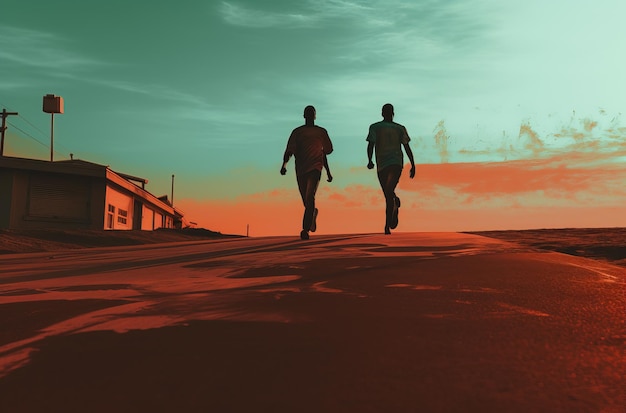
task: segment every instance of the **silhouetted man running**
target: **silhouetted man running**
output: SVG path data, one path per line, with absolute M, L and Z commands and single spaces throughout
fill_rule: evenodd
M 383 121 L 372 124 L 369 129 L 367 153 L 368 157 L 368 169 L 372 169 L 374 165 L 372 158 L 375 149 L 378 178 L 386 200 L 386 213 L 385 234 L 391 234 L 390 229 L 395 229 L 398 224 L 398 209 L 400 205 L 400 199 L 395 195 L 395 190 L 400 178 L 403 166 L 403 160 L 402 145 L 411 163 L 410 178 L 415 178 L 415 166 L 413 154 L 409 145 L 410 138 L 404 126 L 393 122 L 394 112 L 393 106 L 388 103 L 382 106 Z
M 280 171 L 281 175 L 286 175 L 286 165 L 292 155 L 295 156 L 296 175 L 299 189 L 305 209 L 302 224 L 301 239 L 309 239 L 309 231 L 316 232 L 316 219 L 318 210 L 315 206 L 315 195 L 319 184 L 322 168 L 326 167 L 329 173 L 326 156 L 333 151 L 332 143 L 325 128 L 314 125 L 316 117 L 316 109 L 312 106 L 307 106 L 304 111 L 305 124 L 293 130 L 289 138 L 283 159 L 283 164 Z M 329 181 L 333 179 L 329 176 Z

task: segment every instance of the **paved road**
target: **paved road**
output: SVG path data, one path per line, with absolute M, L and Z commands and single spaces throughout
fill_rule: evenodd
M 388 237 L 377 235 L 319 236 L 305 242 L 286 237 L 239 239 L 0 256 L 0 412 L 48 411 L 117 411 L 428 412 L 624 412 L 625 356 L 626 270 L 587 259 L 554 253 L 539 253 L 500 241 L 464 234 L 394 234 Z

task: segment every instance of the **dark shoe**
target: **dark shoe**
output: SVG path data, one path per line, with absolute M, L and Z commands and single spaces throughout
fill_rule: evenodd
M 309 238 L 309 236 L 308 231 L 304 230 L 302 230 L 300 234 L 300 238 L 303 240 L 308 240 Z
M 318 208 L 315 208 L 314 210 L 312 222 L 310 229 L 311 232 L 315 232 L 317 227 L 316 224 L 316 220 L 318 213 Z
M 391 234 L 390 228 L 387 225 L 385 228 L 385 232 L 383 232 L 387 235 Z

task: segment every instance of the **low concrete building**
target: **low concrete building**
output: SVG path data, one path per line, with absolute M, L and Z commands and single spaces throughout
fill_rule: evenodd
M 75 228 L 130 230 L 149 230 L 181 227 L 183 220 L 183 212 L 172 206 L 166 197 L 159 198 L 144 189 L 148 180 L 112 171 L 109 167 L 81 160 L 49 161 L 9 157 L 0 157 L 0 228 L 11 229 Z

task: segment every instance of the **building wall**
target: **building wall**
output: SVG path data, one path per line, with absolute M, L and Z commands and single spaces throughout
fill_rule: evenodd
M 155 211 L 144 204 L 143 207 L 142 220 L 142 224 L 141 229 L 144 230 L 153 230 L 155 229 L 154 224 L 154 219 Z
M 134 200 L 131 194 L 124 193 L 108 185 L 107 184 L 106 189 L 104 216 L 104 229 L 130 230 L 132 227 L 134 208 Z
M 103 179 L 72 175 L 47 173 L 18 170 L 4 170 L 0 175 L 0 190 L 3 195 L 3 201 L 0 201 L 0 227 L 19 229 L 72 228 L 102 228 L 102 222 L 100 210 L 103 197 L 102 191 L 97 189 L 104 183 Z M 4 199 L 4 194 L 9 194 L 8 199 Z
M 11 194 L 12 198 L 11 208 L 10 225 L 9 223 L 10 228 L 26 228 L 30 226 L 29 223 L 24 221 L 24 218 L 27 214 L 28 196 L 29 174 L 25 171 L 13 171 L 13 190 Z
M 6 170 L 0 170 L 0 228 L 9 228 L 11 220 L 11 208 L 13 197 L 12 195 L 13 191 L 13 175 L 10 171 Z
M 154 229 L 156 229 L 164 227 L 163 222 L 163 214 L 157 211 L 155 212 L 154 221 Z
M 135 229 L 148 230 L 154 230 L 160 228 L 173 228 L 173 217 L 169 217 L 159 209 L 154 207 L 150 204 L 145 203 L 143 199 L 139 199 L 134 195 L 111 185 L 107 185 L 106 190 L 106 196 L 104 212 L 104 229 L 123 230 L 132 230 L 136 212 L 135 207 L 135 203 L 141 203 L 140 216 L 140 227 Z

